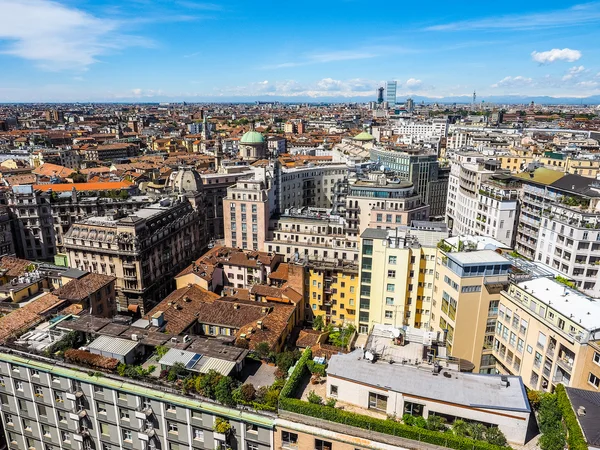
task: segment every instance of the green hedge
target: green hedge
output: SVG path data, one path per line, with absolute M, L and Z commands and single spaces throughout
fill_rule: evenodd
M 570 450 L 588 450 L 587 443 L 574 412 L 564 386 L 562 384 L 558 384 L 555 389 L 557 395 L 558 405 L 561 411 L 565 425 L 566 425 L 568 433 L 567 442 Z
M 307 362 L 312 359 L 312 352 L 310 348 L 307 348 L 297 362 L 292 373 L 289 377 L 285 385 L 280 393 L 280 398 L 285 398 L 292 397 L 296 392 L 298 387 L 302 381 L 302 379 L 305 374 L 307 370 Z
M 449 432 L 443 433 L 406 425 L 390 420 L 383 420 L 335 408 L 322 406 L 291 398 L 280 398 L 279 405 L 280 409 L 320 419 L 403 438 L 432 444 L 458 450 L 503 450 L 510 447 L 500 447 L 484 442 L 456 436 Z

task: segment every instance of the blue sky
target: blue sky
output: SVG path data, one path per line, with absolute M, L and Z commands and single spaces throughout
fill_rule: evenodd
M 0 0 L 0 102 L 21 101 L 102 101 L 178 99 L 205 100 L 259 98 L 270 96 L 297 98 L 372 98 L 376 87 L 389 79 L 397 79 L 399 96 L 420 95 L 435 97 L 470 95 L 475 88 L 480 96 L 519 94 L 583 97 L 600 93 L 600 2 L 581 3 L 565 1 L 441 2 L 420 2 L 340 0 L 271 1 L 125 0 Z

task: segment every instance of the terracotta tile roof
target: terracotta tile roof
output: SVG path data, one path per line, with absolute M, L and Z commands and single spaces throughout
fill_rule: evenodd
M 19 335 L 41 322 L 45 319 L 45 315 L 58 309 L 67 302 L 58 298 L 52 294 L 47 294 L 31 302 L 25 306 L 14 311 L 0 319 L 0 342 L 4 342 L 8 338 L 13 335 Z
M 71 301 L 81 301 L 87 299 L 89 295 L 95 293 L 103 287 L 115 281 L 116 277 L 94 273 L 90 273 L 79 279 L 73 279 L 53 293 L 61 299 L 65 299 Z
M 295 306 L 291 305 L 260 303 L 262 305 L 267 305 L 271 306 L 271 310 L 266 316 L 261 319 L 262 323 L 262 330 L 258 326 L 258 320 L 244 326 L 239 331 L 237 336 L 239 340 L 241 334 L 246 334 L 246 338 L 249 342 L 249 349 L 255 349 L 258 344 L 262 342 L 268 343 L 271 349 L 278 347 L 279 343 L 283 343 L 283 339 L 287 336 L 287 329 L 291 319 L 295 311 Z
M 0 258 L 0 270 L 6 270 L 6 275 L 11 278 L 18 277 L 26 273 L 25 269 L 30 265 L 33 264 L 31 261 L 26 260 L 17 258 L 10 256 L 4 256 Z
M 196 314 L 201 305 L 216 301 L 220 296 L 212 292 L 203 289 L 195 285 L 191 285 L 177 290 L 173 292 L 152 309 L 145 317 L 149 319 L 156 313 L 160 311 L 164 313 L 164 319 L 166 323 L 165 331 L 169 333 L 177 335 L 182 333 L 192 325 L 198 319 Z
M 311 347 L 317 344 L 322 333 L 321 331 L 310 329 L 312 330 L 301 330 L 299 334 L 298 338 L 296 342 L 296 346 L 303 348 Z
M 36 183 L 37 179 L 35 174 L 24 174 L 20 175 L 9 175 L 4 177 L 7 183 L 12 186 L 19 185 L 27 185 Z
M 269 275 L 270 280 L 271 279 L 278 280 L 282 280 L 286 281 L 288 279 L 289 265 L 286 263 L 280 263 L 276 270 Z
M 46 176 L 50 177 L 54 175 L 63 178 L 70 176 L 74 171 L 73 169 L 58 165 L 49 163 L 44 163 L 38 167 L 33 170 L 33 173 L 37 175 Z
M 54 192 L 65 192 L 73 190 L 74 187 L 76 191 L 96 191 L 109 190 L 126 189 L 132 186 L 132 183 L 124 181 L 117 182 L 75 183 L 52 184 L 38 185 L 33 185 L 34 189 L 38 189 L 44 191 L 52 190 Z
M 81 174 L 93 174 L 106 173 L 110 173 L 110 168 L 108 167 L 103 166 L 101 167 L 96 167 L 90 168 L 80 169 Z

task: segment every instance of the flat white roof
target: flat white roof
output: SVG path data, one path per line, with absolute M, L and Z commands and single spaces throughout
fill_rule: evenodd
M 456 248 L 458 247 L 459 241 L 465 244 L 475 244 L 478 251 L 486 249 L 493 250 L 497 248 L 506 249 L 510 248 L 510 247 L 495 239 L 491 237 L 485 236 L 466 235 L 464 236 L 456 236 L 445 239 L 446 243 Z
M 461 264 L 478 264 L 501 263 L 510 263 L 506 258 L 492 250 L 477 250 L 479 251 L 459 252 L 453 252 L 448 255 L 451 259 Z
M 557 311 L 588 330 L 600 329 L 600 301 L 568 287 L 550 278 L 544 277 L 518 283 L 519 287 Z
M 133 350 L 138 346 L 137 342 L 126 339 L 115 337 L 102 335 L 100 336 L 88 345 L 88 349 L 124 356 L 128 355 Z

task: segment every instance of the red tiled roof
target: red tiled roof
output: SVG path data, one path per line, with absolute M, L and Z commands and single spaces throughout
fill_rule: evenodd
M 31 302 L 25 306 L 16 310 L 1 318 L 0 319 L 0 342 L 3 342 L 12 335 L 16 336 L 24 332 L 44 320 L 46 314 L 55 310 L 67 302 L 58 298 L 52 294 L 47 294 Z
M 44 191 L 52 190 L 54 192 L 66 192 L 74 189 L 77 191 L 92 191 L 115 190 L 126 189 L 132 186 L 132 183 L 124 181 L 117 182 L 109 182 L 75 183 L 52 184 L 38 185 L 33 185 L 34 189 L 38 189 Z

